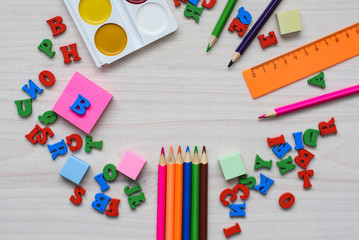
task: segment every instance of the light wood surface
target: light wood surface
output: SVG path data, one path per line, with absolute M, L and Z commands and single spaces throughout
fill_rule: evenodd
M 156 230 L 157 168 L 161 147 L 165 147 L 167 155 L 170 146 L 192 147 L 206 145 L 209 165 L 209 239 L 225 239 L 222 229 L 239 223 L 243 232 L 231 239 L 358 239 L 359 207 L 359 125 L 358 96 L 349 97 L 267 121 L 258 121 L 257 117 L 273 108 L 354 85 L 359 83 L 359 56 L 325 70 L 326 90 L 310 86 L 304 79 L 256 100 L 251 98 L 241 72 L 249 67 L 350 25 L 358 21 L 359 2 L 354 0 L 290 0 L 282 1 L 276 12 L 299 8 L 304 31 L 285 37 L 280 36 L 274 14 L 260 32 L 276 31 L 279 44 L 263 50 L 257 38 L 237 63 L 228 70 L 227 65 L 241 38 L 226 29 L 209 53 L 205 53 L 209 37 L 226 1 L 218 1 L 212 10 L 204 9 L 199 24 L 183 15 L 184 4 L 177 8 L 168 0 L 179 25 L 177 32 L 101 69 L 96 67 L 76 27 L 62 1 L 32 0 L 2 1 L 0 9 L 1 139 L 0 176 L 0 239 L 154 239 Z M 87 191 L 81 206 L 74 206 L 69 200 L 75 185 L 58 175 L 70 153 L 53 161 L 45 145 L 33 145 L 24 137 L 38 123 L 37 116 L 52 108 L 71 77 L 77 71 L 113 94 L 113 98 L 91 134 L 95 140 L 104 140 L 103 149 L 85 153 L 84 147 L 73 154 L 92 165 L 81 184 Z M 318 139 L 318 148 L 307 148 L 316 155 L 309 167 L 314 170 L 311 189 L 304 191 L 296 170 L 281 176 L 276 165 L 269 171 L 254 172 L 253 167 L 256 153 L 265 159 L 278 160 L 266 144 L 266 138 L 284 134 L 289 144 L 294 145 L 293 132 L 316 128 L 319 122 L 328 120 L 334 116 L 339 133 Z M 135 184 L 122 174 L 110 184 L 111 188 L 104 193 L 120 200 L 118 218 L 109 218 L 90 207 L 94 197 L 101 189 L 93 177 L 101 172 L 103 167 L 110 162 L 117 165 L 127 149 L 129 148 L 148 160 L 138 179 L 147 201 L 132 212 L 123 190 L 125 186 Z M 229 209 L 220 204 L 219 195 L 223 189 L 235 186 L 237 180 L 225 182 L 217 158 L 239 151 L 248 172 L 259 180 L 259 172 L 269 176 L 276 181 L 265 196 L 253 190 L 247 202 L 246 218 L 229 219 Z M 55 85 L 44 90 L 33 102 L 33 114 L 25 119 L 17 115 L 14 100 L 28 98 L 21 88 L 30 78 L 38 84 L 38 74 L 45 69 L 53 72 L 56 77 Z M 52 144 L 73 133 L 85 134 L 61 117 L 50 127 L 56 135 L 47 141 Z M 65 65 L 59 47 L 76 42 L 82 61 Z M 261 13 L 269 0 L 246 0 L 237 2 L 236 10 L 242 6 L 251 13 L 254 21 Z M 45 20 L 61 15 L 68 30 L 54 38 Z M 279 195 L 288 191 L 296 196 L 295 206 L 287 211 L 282 210 L 278 204 Z M 55 55 L 52 60 L 36 48 L 44 38 L 52 39 Z M 293 150 L 289 153 L 294 158 L 297 154 Z M 230 20 L 237 14 L 233 11 Z

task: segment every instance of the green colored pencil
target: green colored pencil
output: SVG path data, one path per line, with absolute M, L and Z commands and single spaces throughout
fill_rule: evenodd
M 192 197 L 191 204 L 191 240 L 198 240 L 199 238 L 199 190 L 200 170 L 200 161 L 199 159 L 197 146 L 195 146 L 195 147 L 192 164 L 192 189 L 191 193 Z
M 209 42 L 207 49 L 207 53 L 208 52 L 217 40 L 219 37 L 230 15 L 234 7 L 237 2 L 237 0 L 228 0 L 228 1 L 222 13 L 215 26 L 211 36 Z

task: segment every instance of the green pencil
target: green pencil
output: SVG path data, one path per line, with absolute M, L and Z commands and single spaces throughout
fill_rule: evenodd
M 211 36 L 209 42 L 207 49 L 207 53 L 208 52 L 217 40 L 219 37 L 230 15 L 234 7 L 237 2 L 237 0 L 228 0 L 228 1 L 220 17 L 215 26 Z
M 191 193 L 192 197 L 191 202 L 191 240 L 198 240 L 199 238 L 199 190 L 200 170 L 200 161 L 199 159 L 197 146 L 195 146 L 195 147 L 192 164 L 192 189 Z

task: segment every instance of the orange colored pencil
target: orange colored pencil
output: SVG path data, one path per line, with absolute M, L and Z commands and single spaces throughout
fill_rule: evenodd
M 173 240 L 174 232 L 174 174 L 174 162 L 173 149 L 171 145 L 167 164 L 167 172 L 166 193 L 166 220 L 165 235 L 165 239 L 168 240 Z
M 183 162 L 181 148 L 179 145 L 177 157 L 175 165 L 175 179 L 174 183 L 175 187 L 174 200 L 174 240 L 182 240 L 182 220 L 183 198 Z

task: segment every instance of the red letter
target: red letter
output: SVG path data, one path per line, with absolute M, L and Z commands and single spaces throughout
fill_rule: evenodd
M 51 19 L 47 20 L 47 22 L 49 25 L 53 34 L 53 36 L 55 36 L 65 31 L 66 29 L 66 25 L 62 23 L 63 20 L 61 16 L 58 16 Z
M 239 33 L 237 34 L 242 37 L 245 33 L 248 27 L 248 25 L 246 25 L 239 21 L 238 18 L 234 18 L 229 27 L 228 30 L 232 32 L 235 30 Z
M 203 6 L 207 8 L 211 8 L 215 5 L 216 1 L 217 0 L 209 0 L 209 2 L 208 4 L 206 0 L 203 0 L 202 5 Z
M 69 147 L 70 151 L 78 151 L 82 146 L 82 139 L 80 135 L 76 134 L 73 134 L 66 137 L 66 143 Z M 73 141 L 74 139 L 76 143 L 76 145 L 74 146 L 71 145 Z
M 296 156 L 294 160 L 297 164 L 298 165 L 305 169 L 307 169 L 308 164 L 315 155 L 308 151 L 304 149 L 302 149 L 298 151 L 298 155 L 300 156 Z
M 46 70 L 42 71 L 39 75 L 39 80 L 43 85 L 47 87 L 52 86 L 55 82 L 55 76 L 49 71 Z
M 298 174 L 299 178 L 303 178 L 304 181 L 303 188 L 308 188 L 312 187 L 311 183 L 309 179 L 309 177 L 313 176 L 314 175 L 314 171 L 312 170 L 304 170 L 306 171 L 302 171 L 298 172 Z
M 334 118 L 333 117 L 327 122 L 329 123 L 324 122 L 320 122 L 319 125 L 318 125 L 321 136 L 322 136 L 332 133 L 337 133 L 337 131 Z
M 243 193 L 244 194 L 239 197 L 243 200 L 246 200 L 249 196 L 250 193 L 248 188 L 244 185 L 242 184 L 238 184 L 232 189 L 237 193 L 239 192 L 239 188 Z
M 226 189 L 224 190 L 223 190 L 220 196 L 220 200 L 224 206 L 226 206 L 230 203 L 225 199 L 227 197 L 225 196 L 231 195 L 230 200 L 233 203 L 237 198 L 237 196 L 235 192 L 231 189 Z
M 68 63 L 72 61 L 70 58 L 71 54 L 72 55 L 73 61 L 77 61 L 81 59 L 78 54 L 76 46 L 76 43 L 74 43 L 67 46 L 64 46 L 60 47 L 60 49 L 62 52 L 64 59 L 64 63 Z M 68 51 L 68 46 L 71 49 L 69 50 Z
M 234 224 L 236 225 L 231 226 L 231 227 L 226 229 L 224 228 L 223 230 L 226 237 L 227 238 L 228 238 L 232 235 L 236 233 L 240 233 L 241 231 L 240 227 L 238 223 Z
M 34 128 L 29 134 L 25 135 L 25 136 L 32 144 L 36 144 L 38 142 L 41 144 L 45 144 L 47 141 L 47 133 L 51 138 L 54 134 L 50 128 L 46 127 L 43 129 L 38 125 L 36 124 Z M 41 132 L 38 136 L 37 134 L 36 138 L 35 135 L 40 132 L 41 130 Z M 40 135 L 42 134 L 43 136 Z M 34 140 L 34 136 L 35 138 Z
M 274 31 L 272 31 L 268 33 L 268 36 L 264 37 L 264 34 L 258 36 L 258 38 L 263 49 L 264 49 L 268 46 L 273 44 L 277 44 L 278 42 L 275 34 Z
M 113 216 L 117 217 L 119 215 L 118 212 L 118 207 L 120 200 L 121 199 L 116 199 L 112 198 L 109 203 L 109 208 L 105 210 L 105 215 L 109 216 Z
M 75 196 L 72 195 L 70 198 L 70 201 L 77 205 L 79 205 L 82 201 L 82 196 L 85 195 L 86 192 L 87 191 L 80 186 L 76 186 L 74 190 L 74 194 Z

